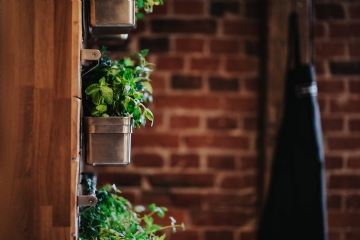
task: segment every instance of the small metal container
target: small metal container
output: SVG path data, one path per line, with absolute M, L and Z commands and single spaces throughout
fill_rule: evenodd
M 86 145 L 86 163 L 93 166 L 106 165 L 126 165 L 130 163 L 131 144 L 132 122 L 132 117 L 84 117 L 84 129 Z
M 135 25 L 135 0 L 90 0 L 90 30 L 91 34 L 95 35 L 114 34 L 119 34 L 128 33 Z

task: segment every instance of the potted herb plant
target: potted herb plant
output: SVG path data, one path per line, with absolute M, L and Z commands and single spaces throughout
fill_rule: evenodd
M 127 165 L 130 161 L 130 151 L 132 127 L 138 128 L 145 125 L 147 120 L 153 123 L 154 117 L 151 111 L 143 104 L 152 101 L 152 87 L 150 81 L 150 75 L 152 71 L 149 67 L 153 64 L 147 62 L 145 58 L 149 50 L 143 50 L 139 53 L 136 53 L 122 59 L 115 61 L 106 56 L 101 57 L 98 65 L 84 68 L 85 73 L 82 78 L 83 94 L 85 98 L 83 101 L 84 116 L 84 129 L 86 141 L 86 162 L 91 165 Z
M 150 205 L 147 210 L 142 206 L 138 206 L 132 207 L 131 203 L 120 195 L 121 193 L 116 187 L 115 185 L 107 185 L 96 191 L 95 183 L 85 174 L 83 174 L 82 184 L 86 193 L 95 193 L 98 200 L 97 204 L 88 210 L 87 207 L 81 207 L 80 211 L 82 212 L 79 230 L 79 239 L 82 240 L 165 240 L 166 234 L 159 236 L 158 233 L 166 229 L 171 228 L 175 233 L 177 228 L 181 228 L 185 230 L 184 224 L 176 225 L 176 220 L 170 216 L 170 225 L 166 226 L 162 226 L 155 224 L 152 216 L 156 214 L 160 217 L 164 217 L 167 210 L 165 207 L 159 207 L 154 204 Z

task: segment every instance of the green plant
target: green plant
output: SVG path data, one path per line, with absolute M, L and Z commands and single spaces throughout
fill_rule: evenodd
M 164 233 L 161 237 L 155 234 L 158 232 L 172 227 L 174 233 L 180 227 L 185 230 L 184 224 L 178 225 L 175 224 L 176 222 L 174 218 L 170 217 L 171 223 L 169 226 L 160 226 L 154 223 L 153 215 L 156 214 L 160 217 L 164 217 L 167 210 L 165 207 L 159 207 L 154 204 L 152 204 L 148 207 L 150 212 L 146 214 L 145 207 L 139 206 L 132 207 L 131 203 L 120 195 L 121 192 L 117 189 L 115 185 L 106 185 L 97 191 L 94 182 L 85 174 L 81 174 L 84 176 L 81 182 L 86 193 L 94 192 L 99 202 L 92 208 L 86 211 L 85 212 L 87 207 L 81 207 L 79 211 L 85 211 L 82 215 L 81 216 L 79 231 L 79 239 L 82 240 L 164 240 L 166 236 Z
M 149 77 L 152 71 L 149 67 L 153 65 L 147 62 L 145 58 L 149 50 L 142 50 L 141 53 L 136 53 L 122 59 L 115 61 L 106 56 L 102 56 L 99 61 L 99 66 L 90 66 L 84 70 L 87 72 L 92 69 L 89 73 L 83 75 L 83 87 L 86 98 L 84 102 L 84 107 L 85 115 L 108 117 L 109 116 L 129 116 L 133 117 L 134 123 L 134 127 L 139 127 L 146 124 L 146 118 L 153 123 L 154 117 L 152 113 L 143 103 L 152 102 L 152 88 Z
M 151 13 L 153 10 L 153 6 L 156 5 L 163 5 L 163 1 L 161 0 L 137 0 L 136 3 L 136 8 L 137 18 L 141 19 L 142 17 L 143 19 L 143 14 L 139 11 L 143 10 L 147 13 Z

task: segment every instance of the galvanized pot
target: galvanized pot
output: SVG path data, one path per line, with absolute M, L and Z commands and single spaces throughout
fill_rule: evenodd
M 130 163 L 131 144 L 132 122 L 132 117 L 84 117 L 84 129 L 86 145 L 86 163 L 93 166 L 106 165 L 126 165 Z
M 135 25 L 135 0 L 90 0 L 90 24 L 91 28 L 90 30 L 93 35 L 116 34 L 128 33 Z

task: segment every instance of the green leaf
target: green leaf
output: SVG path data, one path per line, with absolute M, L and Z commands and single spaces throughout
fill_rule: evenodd
M 144 4 L 144 1 L 142 0 L 137 0 L 138 8 L 143 8 Z
M 97 108 L 95 109 L 102 113 L 107 111 L 107 105 L 98 105 L 94 108 Z
M 150 226 L 153 224 L 153 218 L 146 215 L 145 214 L 144 219 L 145 223 Z
M 149 121 L 153 122 L 154 118 L 153 114 L 147 107 L 145 110 L 145 116 Z
M 144 57 L 148 54 L 149 50 L 147 49 L 143 49 L 145 50 L 141 50 L 141 55 Z
M 91 97 L 92 97 L 92 101 L 95 105 L 99 105 L 101 103 L 102 97 L 99 91 L 95 92 L 94 92 Z
M 142 13 L 137 13 L 137 18 L 139 19 L 143 19 L 144 18 L 144 14 Z
M 107 86 L 106 80 L 105 77 L 102 77 L 99 81 L 100 86 Z
M 150 211 L 154 211 L 158 208 L 157 207 L 154 203 L 148 206 Z
M 141 109 L 139 107 L 135 107 L 133 113 L 133 117 L 136 121 L 137 120 L 140 118 L 141 113 Z
M 94 116 L 100 116 L 102 112 L 101 112 L 95 108 L 93 108 L 91 115 Z
M 145 81 L 143 82 L 142 83 L 144 88 L 146 88 L 146 90 L 150 92 L 152 95 L 153 89 L 150 83 L 150 82 Z
M 100 90 L 101 91 L 101 95 L 102 95 L 106 103 L 110 104 L 110 106 L 113 102 L 113 90 L 110 88 L 106 86 L 102 86 Z
M 95 92 L 99 91 L 100 89 L 100 85 L 98 84 L 93 84 L 89 85 L 85 90 L 85 92 L 87 95 L 91 95 Z
M 136 206 L 134 208 L 135 211 L 141 213 L 139 212 L 144 212 L 145 211 L 145 207 L 140 205 Z

